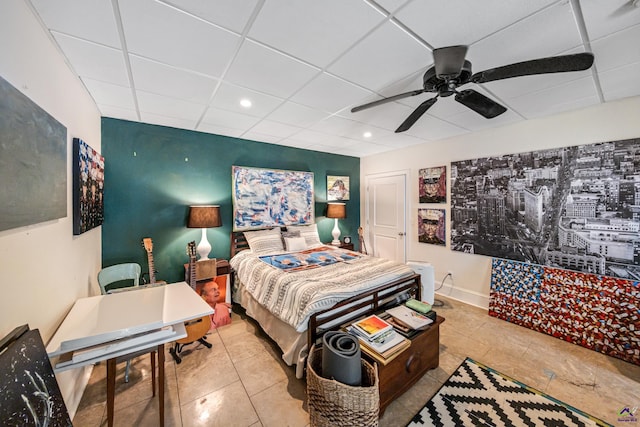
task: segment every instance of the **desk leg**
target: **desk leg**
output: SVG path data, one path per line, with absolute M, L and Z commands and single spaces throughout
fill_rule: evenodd
M 159 367 L 158 372 L 159 373 L 158 378 L 159 382 L 158 386 L 159 394 L 159 406 L 160 426 L 164 427 L 165 418 L 164 409 L 164 394 L 165 374 L 164 370 L 165 366 L 165 357 L 164 344 L 160 344 L 158 347 L 158 363 Z
M 114 408 L 115 388 L 116 366 L 116 359 L 112 358 L 107 360 L 107 412 L 108 426 L 111 427 L 114 425 Z

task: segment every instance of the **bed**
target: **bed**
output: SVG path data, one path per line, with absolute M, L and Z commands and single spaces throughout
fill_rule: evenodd
M 231 257 L 230 264 L 234 271 L 233 300 L 244 308 L 248 316 L 256 320 L 264 331 L 275 341 L 283 352 L 282 357 L 289 366 L 296 365 L 296 377 L 302 378 L 307 355 L 312 344 L 319 342 L 325 332 L 365 315 L 399 303 L 411 297 L 420 299 L 420 276 L 406 265 L 321 243 L 317 235 L 317 228 L 312 225 L 245 232 L 232 232 L 231 237 Z

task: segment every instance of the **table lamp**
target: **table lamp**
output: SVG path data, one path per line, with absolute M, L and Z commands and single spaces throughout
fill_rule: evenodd
M 197 251 L 200 256 L 199 261 L 207 260 L 212 247 L 207 238 L 206 229 L 221 226 L 220 208 L 219 205 L 205 205 L 201 206 L 190 206 L 187 227 L 190 228 L 201 228 L 202 232 L 202 237 L 197 247 Z
M 338 219 L 346 218 L 346 203 L 328 203 L 327 210 L 327 218 L 335 218 L 334 227 L 332 233 L 333 241 L 330 243 L 333 245 L 340 246 L 340 230 L 338 224 Z

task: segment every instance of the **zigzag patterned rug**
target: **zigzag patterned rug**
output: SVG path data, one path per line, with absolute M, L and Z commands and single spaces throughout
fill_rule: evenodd
M 512 379 L 471 359 L 467 358 L 458 368 L 439 390 L 413 418 L 408 427 L 430 426 L 443 427 L 483 426 L 504 427 L 537 426 L 546 427 L 611 426 L 610 424 L 589 415 L 534 389 Z

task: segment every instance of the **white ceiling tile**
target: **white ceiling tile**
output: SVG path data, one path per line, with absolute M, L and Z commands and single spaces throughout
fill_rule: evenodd
M 160 115 L 148 112 L 141 111 L 141 120 L 145 123 L 154 124 L 182 129 L 193 130 L 196 124 L 196 119 L 191 120 L 169 116 Z
M 202 121 L 197 127 L 198 131 L 220 135 L 228 136 L 237 138 L 242 136 L 245 131 L 244 130 L 236 129 L 219 125 L 206 123 Z
M 299 127 L 307 127 L 327 117 L 327 113 L 292 102 L 286 102 L 275 110 L 275 111 L 267 116 L 267 119 Z
M 216 79 L 193 73 L 188 71 L 182 70 L 153 61 L 147 60 L 130 54 L 130 60 L 134 84 L 136 89 L 176 98 L 195 103 L 206 104 L 209 100 L 217 83 Z
M 54 37 L 61 48 L 72 64 L 74 69 L 79 76 L 107 82 L 122 86 L 128 86 L 129 84 L 125 63 L 122 51 L 72 37 L 58 33 L 54 33 Z
M 582 43 L 570 2 L 561 2 L 514 24 L 509 27 L 490 36 L 471 46 L 467 54 L 467 59 L 472 62 L 473 73 L 487 69 L 518 62 L 552 56 L 576 47 Z
M 237 48 L 240 39 L 238 35 L 193 17 L 160 3 L 150 0 L 120 1 L 120 9 L 129 52 L 175 66 L 192 70 L 216 77 L 220 77 L 231 59 Z
M 310 142 L 297 140 L 294 134 L 294 136 L 289 138 L 283 139 L 278 142 L 279 145 L 289 146 L 289 147 L 305 149 L 312 145 Z
M 589 38 L 594 41 L 602 37 L 625 28 L 640 24 L 640 7 L 634 6 L 632 1 L 628 0 L 590 0 L 580 2 Z
M 136 111 L 132 109 L 128 109 L 117 106 L 97 104 L 98 107 L 103 117 L 107 117 L 125 120 L 132 121 L 139 121 Z
M 385 137 L 376 141 L 377 145 L 384 145 L 396 149 L 402 148 L 414 145 L 422 144 L 426 142 L 426 139 L 412 136 L 406 133 L 393 133 Z
M 331 116 L 312 126 L 311 129 L 320 132 L 332 135 L 336 135 L 343 136 L 349 134 L 351 130 L 355 128 L 358 129 L 362 127 L 362 123 L 357 122 L 353 120 L 346 119 L 338 116 Z
M 195 126 L 195 124 L 206 107 L 203 105 L 185 101 L 139 90 L 136 90 L 136 95 L 138 102 L 140 113 L 145 113 L 187 120 L 192 120 Z
M 262 120 L 251 129 L 251 132 L 277 137 L 280 139 L 289 137 L 294 134 L 300 131 L 301 128 L 269 120 Z
M 244 139 L 255 141 L 270 143 L 275 144 L 279 142 L 282 138 L 281 137 L 252 131 L 243 134 L 242 137 Z
M 610 101 L 635 95 L 640 93 L 640 61 L 636 63 L 604 72 L 600 74 L 600 81 L 604 97 L 606 101 Z
M 596 41 L 592 43 L 593 52 L 595 56 L 595 61 L 598 71 L 602 72 L 640 61 L 640 24 Z
M 430 50 L 425 47 L 393 23 L 386 22 L 327 69 L 329 71 L 345 79 L 374 91 L 381 89 L 399 78 L 417 72 L 433 61 Z
M 569 83 L 533 93 L 529 93 L 513 99 L 506 100 L 511 107 L 527 118 L 541 117 L 562 112 L 585 107 L 598 103 L 598 99 L 593 79 L 589 78 L 583 78 Z
M 249 129 L 259 121 L 259 118 L 231 111 L 228 111 L 210 107 L 207 110 L 201 121 L 210 125 L 214 125 L 233 128 L 245 131 Z
M 213 107 L 257 117 L 262 117 L 275 110 L 278 106 L 284 102 L 284 99 L 261 93 L 248 89 L 225 83 L 222 83 L 218 89 L 210 105 Z M 252 105 L 249 109 L 240 105 L 241 99 L 247 99 L 251 101 Z
M 405 133 L 412 136 L 433 141 L 443 139 L 462 134 L 467 133 L 467 130 L 437 118 L 425 114 L 409 129 Z
M 106 105 L 114 107 L 118 107 L 123 109 L 135 111 L 135 105 L 133 101 L 133 94 L 131 88 L 112 84 L 84 77 L 82 79 L 84 83 L 94 100 L 97 104 Z
M 72 34 L 77 37 L 116 48 L 121 48 L 121 44 L 117 29 L 112 3 L 104 0 L 58 0 L 54 1 L 46 0 L 31 0 L 31 2 L 46 25 L 52 30 L 63 33 Z
M 431 0 L 416 0 L 396 13 L 396 17 L 402 22 L 414 30 L 418 35 L 431 44 L 433 48 L 437 48 L 455 45 L 469 45 L 531 14 L 557 0 L 538 0 L 522 2 L 515 2 L 511 0 L 485 0 L 477 2 L 465 0 L 449 0 L 438 3 L 436 8 Z M 452 32 L 452 25 L 456 27 Z M 501 13 L 495 13 L 497 9 Z
M 386 104 L 352 113 L 348 110 L 343 111 L 338 115 L 350 120 L 354 120 L 363 123 L 367 123 L 387 130 L 394 131 L 406 118 L 414 109 L 396 102 L 395 102 L 391 102 Z M 371 99 L 372 101 L 376 99 Z
M 308 82 L 318 73 L 319 69 L 312 67 L 250 41 L 245 41 L 226 76 L 226 81 L 265 93 L 286 99 Z
M 259 0 L 225 0 L 205 1 L 183 0 L 164 0 L 165 3 L 169 4 L 223 27 L 233 31 L 237 33 L 241 33 L 247 24 Z
M 320 144 L 332 137 L 332 135 L 307 129 L 305 129 L 288 138 L 297 141 L 310 144 Z
M 328 112 L 334 113 L 342 109 L 347 105 L 354 103 L 363 97 L 368 95 L 370 92 L 329 74 L 323 72 L 305 86 L 291 98 L 293 101 Z
M 401 6 L 406 3 L 410 2 L 412 0 L 378 0 L 377 3 L 387 11 L 387 12 L 392 13 L 396 11 Z
M 298 58 L 320 67 L 324 67 L 383 20 L 384 16 L 362 1 L 324 0 L 325 1 L 305 0 L 290 1 L 280 0 L 266 1 L 248 35 L 251 38 Z

